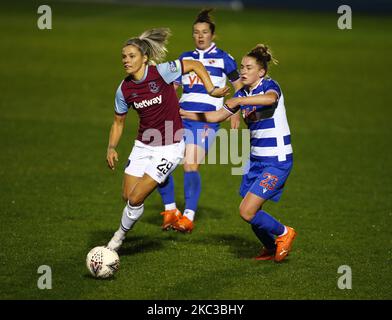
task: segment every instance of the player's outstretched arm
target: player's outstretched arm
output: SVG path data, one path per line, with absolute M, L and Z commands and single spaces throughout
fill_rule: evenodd
M 229 87 L 226 86 L 222 88 L 214 87 L 214 86 L 208 73 L 204 66 L 201 62 L 194 60 L 182 60 L 183 66 L 183 74 L 188 73 L 191 71 L 194 71 L 202 81 L 209 95 L 216 97 L 223 97 L 229 94 Z
M 279 98 L 278 93 L 277 95 L 276 91 L 270 90 L 265 93 L 266 94 L 243 97 L 238 97 L 227 100 L 226 103 L 229 107 L 233 107 L 239 105 L 260 105 L 265 106 L 272 105 L 276 104 Z
M 119 115 L 115 114 L 114 119 L 113 124 L 112 124 L 109 136 L 109 141 L 107 150 L 107 154 L 106 158 L 108 166 L 110 169 L 114 170 L 115 166 L 115 160 L 117 163 L 118 159 L 118 155 L 115 149 L 117 146 L 121 137 L 123 131 L 126 115 Z

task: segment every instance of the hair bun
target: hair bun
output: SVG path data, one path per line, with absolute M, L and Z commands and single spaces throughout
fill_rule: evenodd
M 273 64 L 277 64 L 278 62 L 272 55 L 271 51 L 267 45 L 262 44 L 258 44 L 249 52 L 248 56 L 254 57 L 259 64 L 260 65 L 265 69 L 267 70 L 268 66 L 268 63 L 272 61 Z
M 214 10 L 210 8 L 211 9 L 203 9 L 198 15 L 196 19 L 193 24 L 194 25 L 198 23 L 205 23 L 209 24 L 209 28 L 210 28 L 212 34 L 216 33 L 215 32 L 215 24 L 213 21 L 212 17 L 210 16 L 210 12 Z
M 203 9 L 198 15 L 196 20 L 201 21 L 209 22 L 211 21 L 210 12 L 214 10 L 212 9 Z
M 263 52 L 262 54 L 266 62 L 270 62 L 271 60 L 271 54 L 268 52 Z

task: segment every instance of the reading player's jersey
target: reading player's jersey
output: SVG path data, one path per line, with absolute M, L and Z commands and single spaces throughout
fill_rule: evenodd
M 226 85 L 227 77 L 232 82 L 236 81 L 239 77 L 235 60 L 229 54 L 222 50 L 217 48 L 213 42 L 212 44 L 208 49 L 204 50 L 194 49 L 196 50 L 183 53 L 179 58 L 181 60 L 198 60 L 204 65 L 209 74 L 214 86 L 222 88 Z M 182 109 L 193 112 L 202 112 L 219 110 L 223 105 L 224 98 L 218 98 L 210 96 L 202 82 L 194 72 L 190 72 L 181 76 L 176 82 L 183 86 L 183 93 L 180 100 L 180 105 Z
M 134 81 L 129 77 L 125 78 L 121 83 L 117 90 L 115 100 L 115 113 L 119 115 L 127 114 L 129 108 L 135 109 L 138 114 L 140 119 L 137 139 L 145 144 L 155 146 L 172 144 L 182 140 L 182 121 L 179 112 L 179 102 L 172 82 L 182 74 L 182 63 L 178 60 L 164 63 L 155 66 L 151 65 L 147 66 L 143 78 L 139 81 Z
M 257 86 L 252 90 L 244 87 L 235 94 L 236 97 L 242 97 L 260 95 L 264 94 L 270 91 L 276 92 L 279 98 L 277 104 L 273 106 L 264 106 L 240 105 L 241 111 L 250 131 L 251 157 L 268 162 L 280 162 L 291 161 L 293 152 L 291 144 L 291 137 L 284 104 L 284 97 L 278 84 L 270 78 L 262 78 Z

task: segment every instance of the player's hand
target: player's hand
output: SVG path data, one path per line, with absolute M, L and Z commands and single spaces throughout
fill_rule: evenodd
M 239 112 L 236 113 L 229 118 L 231 123 L 231 129 L 238 129 L 240 126 L 240 121 L 241 121 Z
M 118 162 L 118 155 L 115 149 L 113 148 L 108 148 L 107 151 L 107 156 L 106 158 L 108 166 L 110 169 L 114 170 L 115 166 L 115 162 Z
M 237 98 L 233 98 L 226 100 L 225 103 L 227 106 L 228 107 L 232 109 L 236 108 L 240 103 L 239 99 Z
M 230 88 L 226 86 L 222 88 L 215 87 L 209 94 L 214 97 L 223 97 L 228 95 L 230 90 Z
M 179 112 L 181 117 L 184 118 L 186 118 L 187 114 L 187 111 L 186 111 L 181 108 L 179 108 Z

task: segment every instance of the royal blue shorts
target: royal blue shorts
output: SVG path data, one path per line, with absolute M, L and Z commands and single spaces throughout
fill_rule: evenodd
M 240 194 L 243 199 L 248 191 L 264 199 L 269 199 L 276 202 L 279 201 L 282 194 L 285 183 L 291 171 L 293 163 L 292 161 L 288 161 L 280 163 L 267 163 L 251 158 L 250 162 L 249 171 L 245 174 L 243 176 L 240 188 Z
M 195 144 L 203 148 L 205 151 L 207 153 L 214 141 L 219 127 L 219 123 L 212 123 L 195 121 L 187 119 L 183 119 L 184 131 L 184 138 L 186 144 Z

